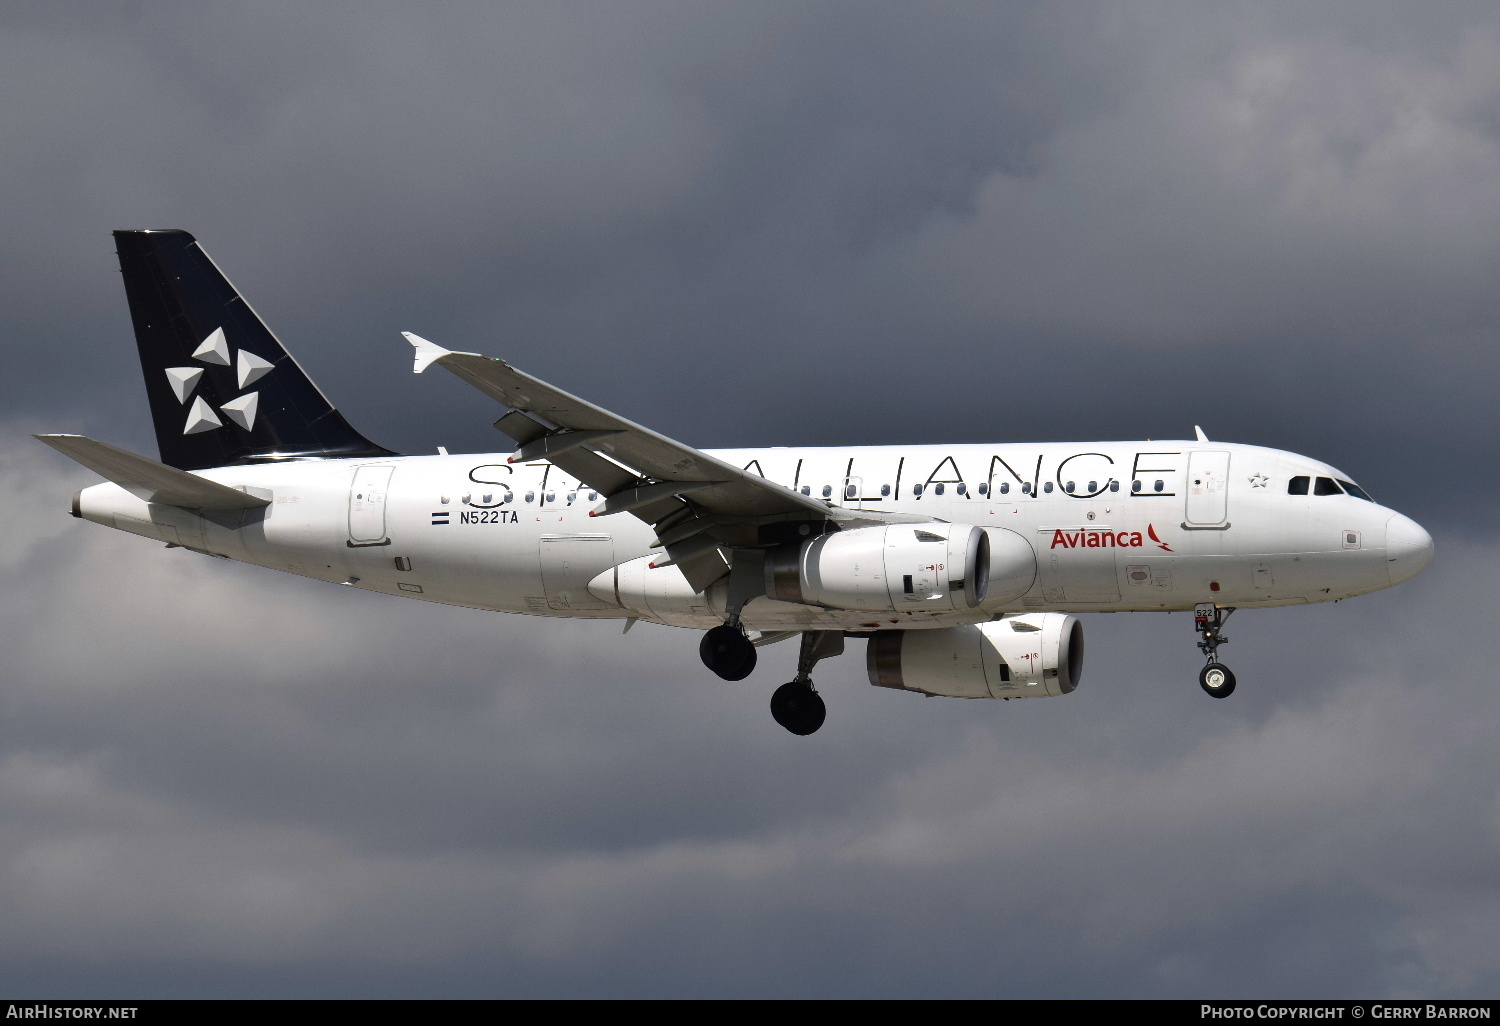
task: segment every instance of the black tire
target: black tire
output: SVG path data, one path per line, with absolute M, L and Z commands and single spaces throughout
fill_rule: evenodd
M 757 662 L 757 651 L 748 638 L 737 628 L 724 624 L 707 631 L 700 642 L 700 656 L 705 666 L 723 679 L 731 681 L 744 680 L 754 669 Z
M 826 706 L 822 699 L 808 684 L 794 681 L 779 687 L 771 699 L 770 708 L 776 722 L 795 735 L 806 736 L 816 732 L 824 723 L 826 716 Z
M 1235 675 L 1225 665 L 1215 662 L 1211 662 L 1204 667 L 1200 674 L 1200 685 L 1206 693 L 1216 698 L 1225 698 L 1232 694 L 1235 689 L 1236 681 Z

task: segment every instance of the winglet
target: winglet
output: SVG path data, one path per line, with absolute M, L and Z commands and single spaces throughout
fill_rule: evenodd
M 403 337 L 414 347 L 414 374 L 421 374 L 433 363 L 445 356 L 450 354 L 450 351 L 410 332 L 402 332 Z
M 1210 440 L 1206 435 L 1201 427 L 1195 424 L 1195 430 L 1196 440 L 1199 442 L 1209 442 Z

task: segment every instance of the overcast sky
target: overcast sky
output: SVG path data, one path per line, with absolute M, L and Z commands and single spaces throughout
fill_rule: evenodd
M 0 618 L 0 990 L 42 996 L 1494 996 L 1500 989 L 1500 837 L 1496 473 L 1500 463 L 1500 16 L 1493 2 L 1264 4 L 568 3 L 476 5 L 72 3 L 0 6 L 0 176 L 9 228 L 0 244 Z M 192 231 L 357 428 L 406 453 L 500 449 L 493 404 L 448 375 L 413 377 L 401 329 L 495 356 L 696 446 L 1191 437 L 1274 445 L 1331 462 L 1436 536 L 1437 562 L 1412 584 L 1332 606 L 1240 613 L 1229 632 L 1239 691 L 1221 703 L 1201 693 L 1188 617 L 1087 616 L 1088 668 L 1078 692 L 1044 704 L 933 700 L 869 687 L 860 645 L 818 669 L 830 719 L 813 738 L 793 738 L 769 720 L 769 692 L 793 674 L 794 646 L 767 649 L 753 678 L 731 685 L 702 670 L 691 632 L 502 616 L 404 603 L 171 550 L 66 517 L 68 495 L 94 479 L 26 435 L 71 430 L 155 453 L 110 229 L 175 226 Z

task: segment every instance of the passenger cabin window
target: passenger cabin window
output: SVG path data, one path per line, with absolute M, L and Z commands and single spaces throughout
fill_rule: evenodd
M 1091 493 L 1095 493 L 1099 491 L 1096 481 L 1090 481 L 1088 485 L 1088 491 Z
M 806 496 L 810 496 L 811 492 L 810 486 L 804 485 L 801 488 L 802 494 Z
M 920 497 L 923 492 L 923 486 L 920 484 L 914 484 L 912 492 L 913 496 Z
M 1339 485 L 1343 487 L 1344 491 L 1350 495 L 1368 501 L 1375 502 L 1363 489 L 1351 482 L 1341 479 L 1336 479 Z
M 942 483 L 937 483 L 934 490 L 937 495 L 943 495 L 945 491 L 945 485 Z
M 1111 480 L 1109 484 L 1109 491 L 1118 493 L 1120 484 L 1118 480 Z
M 1288 494 L 1293 495 L 1305 495 L 1309 494 L 1310 477 L 1305 475 L 1300 475 L 1290 478 L 1288 485 Z
M 855 485 L 851 484 L 845 486 L 845 497 L 849 499 L 855 498 L 857 490 Z
M 1321 496 L 1342 494 L 1342 490 L 1333 479 L 1326 477 L 1317 477 L 1314 487 L 1314 494 Z
M 978 487 L 978 491 L 981 496 L 989 495 L 989 487 L 988 483 L 980 483 Z
M 880 491 L 881 497 L 889 496 L 891 492 L 891 486 L 888 484 L 882 484 Z
M 1164 481 L 1161 479 L 1157 479 L 1154 484 L 1154 490 L 1157 492 L 1162 492 L 1164 488 Z
M 1139 493 L 1142 488 L 1142 483 L 1139 479 L 1132 482 L 1132 493 Z
M 830 497 L 832 493 L 832 489 L 831 485 L 823 485 L 821 493 L 822 497 L 826 498 Z
M 1053 483 L 1049 481 L 1044 483 L 1044 488 L 1045 492 L 1050 493 L 1053 491 Z
M 1030 482 L 1026 482 L 1022 484 L 1022 493 L 1027 495 L 1031 494 L 1032 487 Z
M 963 483 L 959 483 L 956 488 L 957 493 L 962 496 L 967 495 L 967 491 L 966 484 Z
M 1010 487 L 1009 482 L 1002 482 L 999 489 L 1001 494 L 1008 494 Z
M 1065 491 L 1069 494 L 1073 494 L 1075 491 L 1075 483 L 1072 481 L 1068 481 L 1065 486 Z

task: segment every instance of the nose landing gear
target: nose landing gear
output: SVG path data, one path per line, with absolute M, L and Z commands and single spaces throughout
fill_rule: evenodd
M 797 674 L 793 681 L 783 685 L 774 693 L 770 705 L 772 715 L 776 722 L 793 734 L 804 736 L 814 733 L 823 725 L 826 715 L 825 703 L 814 689 L 810 674 L 816 663 L 822 659 L 841 654 L 844 648 L 842 631 L 806 631 L 801 638 Z
M 1232 671 L 1218 660 L 1218 647 L 1229 640 L 1222 632 L 1223 625 L 1234 612 L 1234 608 L 1220 609 L 1210 603 L 1202 603 L 1195 606 L 1194 628 L 1200 639 L 1197 644 L 1208 661 L 1198 676 L 1203 691 L 1216 698 L 1225 698 L 1232 694 L 1236 685 L 1236 678 Z

